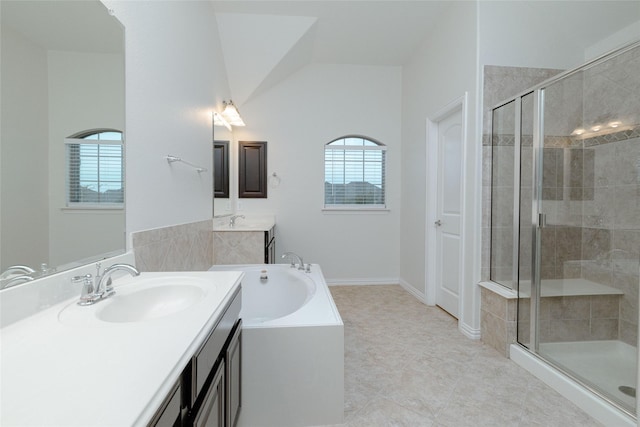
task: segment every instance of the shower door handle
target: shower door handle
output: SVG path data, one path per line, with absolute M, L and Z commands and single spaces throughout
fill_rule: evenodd
M 546 214 L 542 213 L 539 213 L 538 216 L 538 228 L 545 228 L 547 224 L 547 221 Z
M 436 220 L 434 223 L 434 225 L 438 227 L 442 226 L 442 224 L 441 220 Z

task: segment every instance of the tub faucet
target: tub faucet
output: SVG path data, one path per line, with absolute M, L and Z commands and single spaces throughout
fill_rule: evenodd
M 243 215 L 234 215 L 230 217 L 229 227 L 234 227 L 237 219 L 240 218 L 245 219 L 245 216 Z
M 282 254 L 282 259 L 286 259 L 287 257 L 289 258 L 291 262 L 290 266 L 291 268 L 295 268 L 296 266 L 295 261 L 297 258 L 298 264 L 298 269 L 300 270 L 304 270 L 304 263 L 302 257 L 292 252 L 286 252 Z

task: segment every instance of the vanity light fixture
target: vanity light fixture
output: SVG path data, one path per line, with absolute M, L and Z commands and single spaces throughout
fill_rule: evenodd
M 224 117 L 220 114 L 216 112 L 213 112 L 213 119 L 214 125 L 218 126 L 222 126 L 226 127 L 229 131 L 232 131 L 232 128 L 228 121 L 224 119 Z
M 245 126 L 245 124 L 239 113 L 236 106 L 233 104 L 232 100 L 227 101 L 223 101 L 224 109 L 222 115 L 230 125 L 235 126 Z

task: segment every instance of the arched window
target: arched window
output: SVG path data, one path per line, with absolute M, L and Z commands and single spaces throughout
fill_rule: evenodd
M 66 202 L 68 207 L 91 208 L 122 208 L 124 201 L 123 149 L 123 140 L 121 131 L 110 129 L 100 129 L 80 132 L 65 139 L 67 167 Z
M 386 208 L 385 193 L 385 162 L 386 146 L 374 140 L 362 136 L 350 135 L 333 140 L 325 145 L 325 192 L 324 205 L 326 209 L 381 209 Z

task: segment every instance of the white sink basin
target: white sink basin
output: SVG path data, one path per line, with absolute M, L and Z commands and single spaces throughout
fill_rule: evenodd
M 175 314 L 189 313 L 188 309 L 192 307 L 204 299 L 207 294 L 215 290 L 216 286 L 209 280 L 200 277 L 178 274 L 160 275 L 156 273 L 143 273 L 140 277 L 130 278 L 119 285 L 115 282 L 116 295 L 88 306 L 77 306 L 77 299 L 63 308 L 58 315 L 59 322 L 70 325 L 85 327 L 124 323 L 151 321 Z
M 102 321 L 119 323 L 144 321 L 166 316 L 186 309 L 200 300 L 204 295 L 203 290 L 199 287 L 191 285 L 167 285 L 163 286 L 152 287 L 123 295 L 117 295 L 100 304 L 107 304 L 96 312 L 96 317 Z

